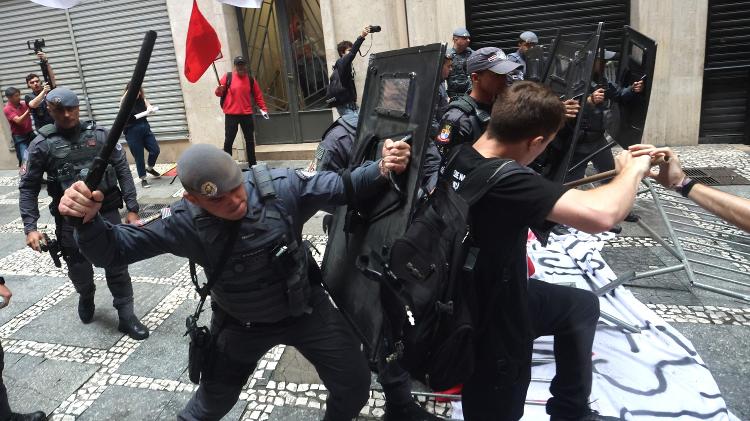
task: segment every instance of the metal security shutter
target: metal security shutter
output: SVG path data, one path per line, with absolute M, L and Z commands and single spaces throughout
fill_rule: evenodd
M 184 139 L 188 137 L 188 129 L 171 31 L 165 0 L 86 0 L 69 11 L 87 93 L 94 118 L 100 124 L 110 126 L 115 118 L 124 89 L 132 73 L 144 35 L 146 30 L 155 30 L 158 36 L 143 86 L 147 99 L 161 110 L 148 118 L 157 140 Z
M 700 143 L 741 143 L 750 144 L 750 71 L 750 33 L 747 29 L 750 25 L 750 1 L 710 0 L 706 44 L 706 57 L 705 61 L 700 134 Z
M 596 29 L 597 22 L 604 21 L 605 47 L 616 52 L 620 50 L 623 26 L 629 24 L 629 0 L 590 0 L 582 1 L 568 0 L 555 2 L 535 0 L 465 0 L 468 29 L 472 36 L 472 49 L 489 46 L 500 47 L 507 53 L 515 51 L 517 47 L 518 36 L 524 31 L 533 31 L 538 35 L 542 44 L 550 44 L 558 28 L 568 39 L 586 41 Z
M 26 85 L 25 78 L 28 73 L 36 73 L 42 80 L 42 73 L 32 50 L 28 50 L 25 42 L 44 38 L 46 43 L 45 51 L 55 74 L 57 84 L 71 89 L 77 93 L 81 102 L 81 119 L 88 119 L 79 71 L 77 66 L 65 11 L 42 6 L 27 0 L 3 0 L 0 4 L 0 13 L 4 23 L 0 27 L 0 58 L 0 90 L 4 91 L 8 87 L 16 87 L 22 91 L 22 96 L 31 92 Z

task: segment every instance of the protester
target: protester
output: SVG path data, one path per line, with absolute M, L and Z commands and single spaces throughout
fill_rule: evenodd
M 334 66 L 328 90 L 329 104 L 335 106 L 339 115 L 342 116 L 349 113 L 355 113 L 359 110 L 356 103 L 357 99 L 357 94 L 354 79 L 354 71 L 352 65 L 354 59 L 359 52 L 361 46 L 367 36 L 371 30 L 371 26 L 365 26 L 360 35 L 353 44 L 349 41 L 342 41 L 338 43 L 337 50 L 339 57 Z
M 7 102 L 3 110 L 10 126 L 14 146 L 18 162 L 18 166 L 21 167 L 25 153 L 33 137 L 33 131 L 30 113 L 30 109 L 25 102 L 20 99 L 20 91 L 16 88 L 10 87 L 5 90 Z
M 677 154 L 669 148 L 656 148 L 648 153 L 653 156 L 663 154 L 667 159 L 665 163 L 659 164 L 659 172 L 653 172 L 649 175 L 663 186 L 676 191 L 685 197 L 690 199 L 703 208 L 745 231 L 750 233 L 750 200 L 727 193 L 700 183 L 687 176 L 682 169 Z M 628 148 L 633 152 L 641 150 L 642 145 L 635 145 Z
M 95 288 L 92 264 L 80 253 L 73 237 L 73 222 L 64 218 L 56 209 L 65 188 L 82 177 L 82 172 L 87 171 L 104 146 L 108 131 L 92 122 L 80 122 L 79 117 L 79 102 L 75 93 L 59 86 L 47 95 L 47 106 L 56 124 L 43 127 L 29 148 L 24 172 L 19 183 L 19 204 L 27 245 L 38 252 L 45 237 L 36 227 L 39 216 L 38 201 L 43 173 L 48 175 L 47 191 L 52 200 L 49 209 L 55 220 L 55 232 L 62 249 L 62 254 L 68 269 L 68 275 L 79 295 L 78 316 L 85 325 L 93 320 L 95 308 L 94 300 Z M 122 148 L 119 144 L 113 151 L 99 189 L 105 192 L 103 203 L 98 203 L 102 210 L 102 217 L 114 224 L 121 223 L 119 212 L 125 199 L 127 210 L 127 221 L 134 224 L 138 219 L 139 204 L 136 199 L 136 192 L 129 166 Z M 134 312 L 133 291 L 131 279 L 126 265 L 113 265 L 105 268 L 105 275 L 108 287 L 113 297 L 113 305 L 118 311 L 118 330 L 137 340 L 146 339 L 149 334 L 148 328 L 139 321 Z
M 222 76 L 219 86 L 215 89 L 215 95 L 221 98 L 220 104 L 225 115 L 225 130 L 224 151 L 231 156 L 233 144 L 238 130 L 238 124 L 241 128 L 244 138 L 248 165 L 251 166 L 257 163 L 255 152 L 253 112 L 253 102 L 258 107 L 263 118 L 269 119 L 268 111 L 259 85 L 255 79 L 249 72 L 246 59 L 242 56 L 238 56 L 233 59 L 234 70 Z
M 565 118 L 565 108 L 556 95 L 545 86 L 531 82 L 517 82 L 504 91 L 495 101 L 487 131 L 473 144 L 461 144 L 444 172 L 456 189 L 469 173 L 488 158 L 512 159 L 521 170 L 501 180 L 471 209 L 474 233 L 479 250 L 474 275 L 479 287 L 478 314 L 488 314 L 486 333 L 481 336 L 476 370 L 462 390 L 463 413 L 468 420 L 516 420 L 522 417 L 526 392 L 530 381 L 532 344 L 535 337 L 554 335 L 556 374 L 550 386 L 551 397 L 546 404 L 552 420 L 588 420 L 607 419 L 590 410 L 588 403 L 592 380 L 591 351 L 599 313 L 598 298 L 590 292 L 527 279 L 526 240 L 529 227 L 541 228 L 546 219 L 592 233 L 602 232 L 623 219 L 632 206 L 640 180 L 650 172 L 652 147 L 645 145 L 633 152 L 626 151 L 617 157 L 621 173 L 610 183 L 588 191 L 568 190 L 522 167 L 531 163 L 548 145 L 562 126 Z
M 155 165 L 160 152 L 159 146 L 147 120 L 146 116 L 137 119 L 136 115 L 146 112 L 153 112 L 154 108 L 147 99 L 142 88 L 141 88 L 130 116 L 124 128 L 124 132 L 126 137 L 126 141 L 135 160 L 138 177 L 141 179 L 141 185 L 144 189 L 151 187 L 146 178 L 147 173 L 158 179 L 161 175 L 152 167 Z M 121 104 L 127 94 L 130 84 L 129 82 L 121 99 Z M 149 153 L 147 167 L 144 159 L 144 149 Z
M 302 225 L 317 211 L 326 205 L 342 205 L 351 200 L 362 200 L 382 193 L 388 184 L 389 172 L 402 173 L 408 167 L 410 148 L 406 142 L 385 140 L 381 160 L 367 163 L 351 171 L 351 190 L 356 197 L 347 197 L 342 176 L 333 172 L 310 173 L 288 169 L 269 170 L 264 166 L 255 167 L 243 175 L 230 157 L 209 145 L 194 145 L 182 154 L 177 164 L 178 175 L 185 189 L 183 199 L 171 206 L 171 216 L 143 227 L 110 224 L 98 214 L 103 193 L 89 191 L 84 182 L 78 182 L 66 191 L 58 209 L 62 215 L 82 217 L 84 223 L 76 231 L 81 252 L 100 266 L 124 265 L 165 253 L 187 257 L 204 267 L 209 275 L 218 277 L 211 291 L 213 313 L 211 331 L 215 341 L 198 389 L 178 418 L 182 420 L 218 420 L 233 407 L 258 361 L 273 345 L 284 344 L 294 346 L 314 365 L 328 391 L 325 420 L 347 421 L 356 416 L 367 400 L 370 383 L 369 369 L 350 326 L 332 305 L 321 285 L 320 272 L 302 241 Z M 227 246 L 234 231 L 237 241 Z M 219 267 L 220 259 L 228 265 Z
M 9 404 L 7 390 L 2 378 L 2 372 L 4 369 L 4 351 L 0 344 L 0 420 L 7 421 L 42 421 L 47 419 L 46 415 L 43 411 L 39 411 L 32 413 L 24 414 L 12 412 Z M 10 302 L 12 294 L 10 290 L 7 286 L 4 278 L 0 275 L 0 309 L 6 307 Z

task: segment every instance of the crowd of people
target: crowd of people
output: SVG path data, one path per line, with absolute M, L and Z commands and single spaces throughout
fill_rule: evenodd
M 351 327 L 323 290 L 320 270 L 302 239 L 302 225 L 319 210 L 376 197 L 390 188 L 389 177 L 408 170 L 412 150 L 408 142 L 385 140 L 380 159 L 354 167 L 350 161 L 358 123 L 357 96 L 351 64 L 371 27 L 365 27 L 355 42 L 338 43 L 339 58 L 332 71 L 345 92 L 330 102 L 341 115 L 325 133 L 316 155 L 317 173 L 256 165 L 252 116 L 255 106 L 266 119 L 269 115 L 260 89 L 242 56 L 235 57 L 233 70 L 222 77 L 215 91 L 225 115 L 224 150 L 205 144 L 192 145 L 179 158 L 176 171 L 185 190 L 182 199 L 171 206 L 171 215 L 146 226 L 137 225 L 139 209 L 135 186 L 122 146 L 115 147 L 101 184 L 92 192 L 79 177 L 103 148 L 109 129 L 79 119 L 79 97 L 68 88 L 51 88 L 32 73 L 25 79 L 32 92 L 22 100 L 18 89 L 6 88 L 6 111 L 21 171 L 19 204 L 28 246 L 40 252 L 48 240 L 38 229 L 40 189 L 46 173 L 50 205 L 68 274 L 79 296 L 77 312 L 82 324 L 90 323 L 95 316 L 93 266 L 104 267 L 120 331 L 139 341 L 149 337 L 149 329 L 136 317 L 129 264 L 166 253 L 188 258 L 205 268 L 212 300 L 210 353 L 200 363 L 200 383 L 178 420 L 219 420 L 231 410 L 260 358 L 276 344 L 293 345 L 312 363 L 329 392 L 324 420 L 352 420 L 368 401 L 371 370 Z M 632 146 L 614 157 L 608 149 L 593 161 L 599 170 L 618 169 L 613 180 L 586 191 L 565 188 L 525 168 L 547 149 L 559 132 L 583 111 L 582 156 L 603 140 L 602 109 L 605 100 L 625 101 L 644 90 L 641 80 L 626 88 L 607 82 L 583 100 L 563 100 L 542 84 L 524 80 L 525 52 L 540 42 L 532 31 L 520 34 L 517 52 L 507 55 L 498 47 L 470 48 L 471 38 L 465 27 L 453 31 L 453 46 L 444 58 L 437 102 L 433 110 L 425 169 L 434 180 L 441 177 L 458 189 L 467 176 L 489 158 L 512 160 L 521 169 L 499 182 L 470 209 L 479 247 L 475 276 L 480 296 L 474 304 L 488 316 L 488 328 L 480 331 L 475 371 L 461 390 L 466 420 L 518 420 L 522 415 L 531 373 L 532 340 L 540 336 L 553 335 L 556 374 L 551 383 L 547 411 L 552 420 L 620 419 L 598 414 L 588 406 L 592 383 L 591 351 L 599 315 L 599 299 L 591 292 L 527 279 L 526 244 L 527 230 L 553 222 L 593 233 L 609 230 L 629 214 L 641 179 L 650 177 L 742 228 L 750 231 L 750 201 L 699 184 L 684 175 L 674 151 L 645 144 Z M 383 357 L 377 367 L 386 400 L 385 420 L 438 420 L 412 399 L 410 375 L 394 360 Z M 142 89 L 124 132 L 143 187 L 148 187 L 147 174 L 160 175 L 153 169 L 160 150 L 145 115 L 154 110 Z M 244 133 L 249 171 L 242 172 L 230 155 L 239 126 Z M 0 383 L 0 419 L 42 420 L 44 413 L 11 414 L 4 388 Z M 6 306 L 12 296 L 0 277 L 0 293 Z M 67 218 L 82 218 L 80 226 Z

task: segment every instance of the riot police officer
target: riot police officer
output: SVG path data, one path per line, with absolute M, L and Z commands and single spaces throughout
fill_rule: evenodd
M 474 51 L 469 47 L 470 41 L 470 34 L 466 28 L 460 27 L 453 31 L 453 47 L 448 51 L 453 58 L 451 71 L 447 81 L 447 91 L 448 95 L 452 100 L 460 96 L 468 93 L 472 87 L 472 82 L 469 75 L 472 73 L 467 70 L 467 61 Z
M 329 126 L 324 133 L 321 142 L 316 150 L 315 161 L 315 167 L 317 171 L 337 171 L 348 168 L 351 158 L 359 117 L 359 113 L 346 113 L 340 117 Z
M 181 155 L 177 164 L 178 175 L 185 189 L 184 198 L 171 207 L 171 216 L 141 228 L 124 225 L 113 226 L 97 215 L 102 195 L 98 192 L 91 193 L 82 181 L 67 189 L 59 207 L 61 214 L 84 218 L 84 224 L 77 228 L 78 242 L 82 252 L 98 265 L 122 265 L 165 253 L 187 257 L 203 266 L 208 274 L 218 274 L 211 292 L 213 315 L 211 325 L 214 346 L 196 392 L 178 418 L 182 420 L 218 420 L 232 408 L 259 359 L 276 344 L 294 345 L 315 367 L 329 392 L 325 420 L 349 420 L 357 415 L 367 399 L 370 381 L 369 369 L 358 342 L 344 318 L 332 305 L 315 276 L 319 272 L 302 241 L 301 233 L 304 222 L 325 205 L 339 205 L 379 194 L 386 188 L 389 170 L 401 174 L 408 166 L 410 149 L 408 143 L 385 140 L 381 160 L 358 167 L 350 172 L 351 183 L 344 183 L 341 175 L 333 172 L 307 172 L 284 169 L 269 170 L 263 166 L 256 166 L 243 175 L 228 155 L 211 145 L 194 145 Z M 227 248 L 228 232 L 237 232 L 234 245 Z M 222 268 L 217 267 L 219 259 L 227 262 Z M 232 252 L 222 259 L 224 248 Z
M 68 268 L 68 275 L 79 295 L 78 314 L 83 323 L 91 322 L 94 315 L 94 297 L 95 289 L 92 264 L 80 253 L 73 237 L 73 225 L 58 214 L 57 207 L 65 189 L 78 180 L 85 178 L 85 174 L 105 143 L 108 130 L 90 121 L 82 123 L 79 119 L 79 102 L 75 93 L 65 88 L 59 87 L 46 94 L 47 107 L 55 123 L 39 128 L 39 134 L 29 146 L 25 168 L 19 184 L 19 204 L 28 246 L 39 252 L 45 237 L 36 229 L 39 217 L 38 200 L 43 174 L 47 172 L 47 190 L 52 199 L 49 209 L 55 218 L 57 239 L 60 243 L 63 256 Z M 134 222 L 138 220 L 139 205 L 136 199 L 136 190 L 125 154 L 119 143 L 112 155 L 99 189 L 105 193 L 101 203 L 102 217 L 114 224 L 120 224 L 119 210 L 123 205 L 123 198 L 127 209 L 127 222 Z M 111 265 L 105 268 L 105 275 L 119 319 L 118 330 L 137 340 L 148 338 L 149 331 L 134 314 L 133 289 L 127 265 Z
M 518 42 L 518 49 L 514 52 L 508 55 L 508 58 L 512 61 L 521 64 L 521 65 L 517 72 L 517 80 L 523 80 L 526 72 L 526 67 L 525 52 L 539 43 L 537 35 L 534 32 L 526 31 L 520 34 Z

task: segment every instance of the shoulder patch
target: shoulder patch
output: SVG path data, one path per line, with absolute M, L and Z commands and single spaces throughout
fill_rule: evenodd
M 118 142 L 115 147 L 117 149 L 115 150 L 121 151 L 122 149 L 122 144 Z
M 300 169 L 296 169 L 298 170 L 295 170 L 295 174 L 301 179 L 304 180 L 308 180 L 310 179 L 318 173 L 315 171 L 308 171 Z
M 440 133 L 437 137 L 437 141 L 442 144 L 445 144 L 450 143 L 451 138 L 452 124 L 450 123 L 445 123 L 441 129 Z

